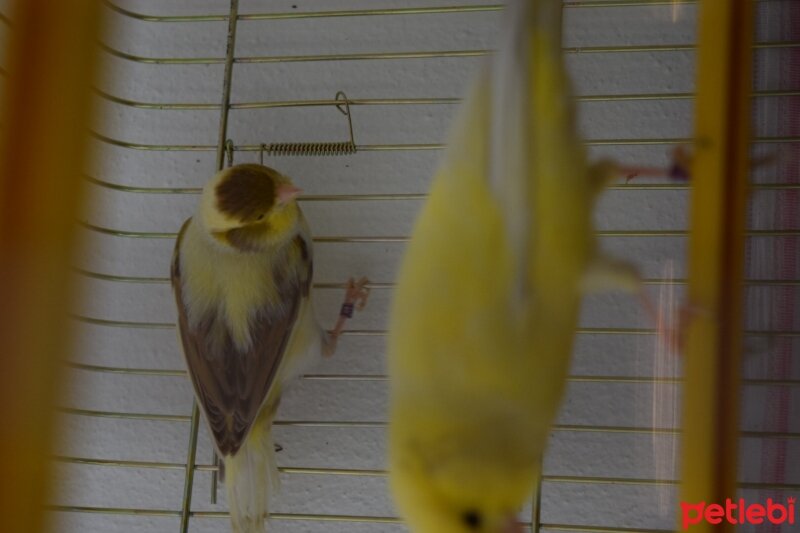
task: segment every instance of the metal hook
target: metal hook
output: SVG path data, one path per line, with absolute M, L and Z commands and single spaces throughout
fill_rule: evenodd
M 347 117 L 349 133 L 349 141 L 339 142 L 318 142 L 310 143 L 306 142 L 288 143 L 261 143 L 258 148 L 259 150 L 259 161 L 263 166 L 264 154 L 266 152 L 270 155 L 284 156 L 291 155 L 337 155 L 352 154 L 356 152 L 352 122 L 349 104 L 349 100 L 343 91 L 338 91 L 335 97 L 334 104 L 339 111 Z
M 233 165 L 233 160 L 234 144 L 232 140 L 228 139 L 225 143 L 225 150 L 227 161 L 227 166 L 230 167 Z
M 355 147 L 351 115 L 350 110 L 349 104 L 349 100 L 346 95 L 343 91 L 338 91 L 335 96 L 335 100 L 338 101 L 340 100 L 340 95 L 343 100 L 346 110 L 341 108 L 342 104 L 336 104 L 336 108 L 347 117 L 349 130 L 350 142 L 351 146 Z

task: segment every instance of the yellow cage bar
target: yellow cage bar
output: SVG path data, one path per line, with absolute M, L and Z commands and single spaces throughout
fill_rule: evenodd
M 738 466 L 739 415 L 743 318 L 744 256 L 747 184 L 750 162 L 750 124 L 752 80 L 753 5 L 751 0 L 705 0 L 700 5 L 699 43 L 695 113 L 695 153 L 692 172 L 692 192 L 690 216 L 688 310 L 690 321 L 687 327 L 685 362 L 686 379 L 684 397 L 681 503 L 724 503 L 726 498 L 735 498 Z M 693 527 L 694 531 L 732 531 L 735 526 L 725 523 L 714 525 L 702 521 Z
M 0 450 L 0 530 L 18 533 L 37 533 L 43 526 L 43 501 L 50 481 L 49 476 L 54 400 L 61 360 L 65 356 L 70 272 L 67 268 L 78 231 L 74 222 L 81 200 L 81 174 L 87 143 L 90 85 L 100 4 L 97 0 L 55 2 L 44 0 L 19 0 L 14 3 L 7 59 L 8 69 L 3 107 L 3 141 L 0 145 L 0 337 L 0 403 L 4 406 Z

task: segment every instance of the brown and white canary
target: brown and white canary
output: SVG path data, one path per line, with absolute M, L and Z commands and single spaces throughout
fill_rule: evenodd
M 315 317 L 311 296 L 313 265 L 312 241 L 306 221 L 295 199 L 301 191 L 286 177 L 269 167 L 245 163 L 218 172 L 204 188 L 196 214 L 183 224 L 174 249 L 171 276 L 178 312 L 178 325 L 185 358 L 199 406 L 206 419 L 218 453 L 223 461 L 229 506 L 234 533 L 264 532 L 270 490 L 277 487 L 278 477 L 271 427 L 285 384 L 303 370 L 305 362 L 318 353 L 332 354 L 345 320 L 340 320 L 332 333 L 325 332 Z M 352 315 L 353 304 L 361 308 L 367 299 L 366 278 L 354 283 L 351 279 L 342 314 Z

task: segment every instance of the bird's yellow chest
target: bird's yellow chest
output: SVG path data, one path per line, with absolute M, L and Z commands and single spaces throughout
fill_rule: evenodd
M 183 295 L 189 311 L 189 323 L 195 325 L 211 314 L 215 315 L 226 324 L 235 342 L 241 346 L 249 344 L 249 324 L 259 309 L 277 302 L 277 293 L 270 274 L 273 267 L 273 259 L 269 253 L 240 253 L 228 251 L 213 243 L 202 234 L 194 224 L 190 224 L 180 249 L 183 281 Z

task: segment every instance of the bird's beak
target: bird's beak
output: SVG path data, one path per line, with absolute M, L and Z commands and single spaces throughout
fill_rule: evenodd
M 276 193 L 277 198 L 279 203 L 283 205 L 287 204 L 291 201 L 295 199 L 301 192 L 302 194 L 302 189 L 298 188 L 291 184 L 282 184 L 277 188 Z
M 503 529 L 502 528 L 502 533 L 523 533 L 522 525 L 517 521 L 516 517 L 512 515 L 508 519 Z

